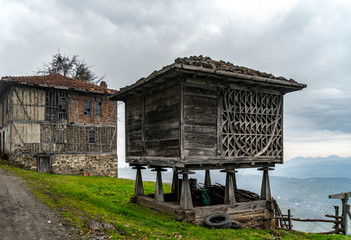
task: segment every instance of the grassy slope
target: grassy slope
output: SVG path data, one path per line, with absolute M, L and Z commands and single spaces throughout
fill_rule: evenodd
M 351 239 L 351 238 L 342 236 L 327 236 L 315 234 L 304 234 L 300 233 L 279 231 L 275 232 L 271 231 L 257 231 L 250 229 L 235 230 L 229 229 L 222 230 L 216 229 L 208 229 L 190 224 L 176 221 L 167 214 L 158 212 L 136 204 L 129 203 L 129 199 L 133 192 L 135 182 L 131 180 L 102 177 L 68 176 L 62 175 L 54 175 L 32 172 L 8 166 L 0 159 L 0 167 L 19 176 L 26 181 L 35 195 L 45 203 L 62 214 L 67 223 L 77 229 L 76 234 L 85 235 L 89 233 L 88 220 L 94 220 L 103 223 L 110 223 L 113 227 L 103 231 L 113 239 L 125 238 L 130 239 L 228 239 L 277 239 L 278 236 L 282 239 Z M 145 193 L 152 193 L 155 186 L 153 182 L 146 182 L 144 185 Z M 170 186 L 165 184 L 164 191 L 170 192 Z

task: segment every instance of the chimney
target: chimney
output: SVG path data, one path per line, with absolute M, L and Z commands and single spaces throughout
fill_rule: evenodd
M 101 81 L 100 86 L 107 89 L 107 85 L 105 81 Z

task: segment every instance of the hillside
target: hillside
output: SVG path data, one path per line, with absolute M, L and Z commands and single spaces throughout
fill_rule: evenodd
M 341 239 L 351 239 L 341 236 L 327 236 L 315 234 L 305 234 L 292 232 L 276 231 L 255 231 L 251 229 L 244 229 L 240 230 L 228 229 L 221 230 L 217 229 L 208 229 L 190 224 L 176 221 L 170 216 L 129 202 L 129 198 L 133 193 L 134 181 L 125 179 L 119 179 L 104 177 L 92 177 L 76 176 L 54 175 L 32 172 L 10 167 L 0 161 L 0 166 L 11 173 L 19 176 L 26 181 L 28 185 L 36 196 L 52 208 L 57 210 L 65 218 L 67 225 L 74 227 L 76 231 L 76 239 L 151 239 L 266 239 Z M 144 188 L 146 193 L 153 192 L 155 185 L 153 182 L 144 182 Z M 165 192 L 170 192 L 170 185 L 165 185 Z M 95 229 L 90 228 L 92 221 L 98 227 Z

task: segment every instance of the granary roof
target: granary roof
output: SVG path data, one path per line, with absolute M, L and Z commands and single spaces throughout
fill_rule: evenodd
M 146 85 L 156 80 L 164 77 L 169 78 L 172 72 L 195 73 L 205 74 L 217 78 L 233 79 L 250 82 L 248 81 L 264 84 L 275 85 L 285 89 L 284 92 L 289 92 L 299 90 L 306 87 L 306 85 L 299 83 L 292 79 L 287 79 L 281 76 L 277 77 L 269 73 L 259 71 L 245 67 L 235 65 L 229 62 L 212 60 L 210 57 L 205 57 L 201 56 L 194 56 L 179 58 L 175 59 L 173 64 L 168 65 L 157 71 L 155 71 L 146 78 L 142 78 L 133 84 L 120 89 L 120 91 L 114 95 L 113 99 L 123 99 L 126 95 L 129 92 Z
M 53 88 L 62 89 L 71 89 L 76 91 L 89 92 L 100 93 L 113 94 L 117 92 L 116 90 L 109 89 L 106 87 L 97 85 L 79 80 L 67 77 L 62 75 L 56 74 L 50 74 L 52 75 L 34 76 L 6 76 L 1 78 L 1 83 L 14 83 L 22 85 Z

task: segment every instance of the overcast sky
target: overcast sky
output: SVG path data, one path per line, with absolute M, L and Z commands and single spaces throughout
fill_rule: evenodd
M 223 60 L 262 71 L 289 78 L 308 85 L 303 91 L 287 94 L 285 98 L 284 140 L 285 160 L 299 156 L 312 157 L 333 155 L 351 156 L 351 1 L 324 0 L 308 1 L 273 0 L 269 1 L 256 0 L 236 1 L 182 0 L 174 1 L 130 0 L 126 1 L 108 0 L 91 1 L 13 0 L 0 0 L 0 76 L 7 76 L 33 75 L 38 68 L 60 50 L 63 55 L 78 55 L 90 65 L 97 75 L 106 75 L 106 80 L 110 88 L 119 89 L 173 62 L 175 58 L 194 55 L 210 56 L 213 60 Z

